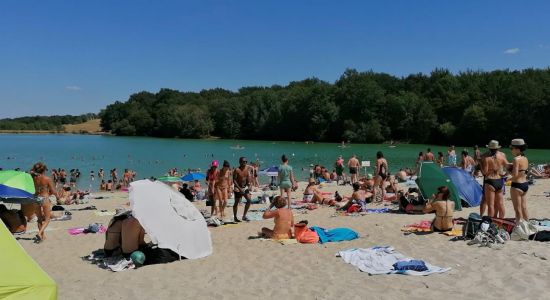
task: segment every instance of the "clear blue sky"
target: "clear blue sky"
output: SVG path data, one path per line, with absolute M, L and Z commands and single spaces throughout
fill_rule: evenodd
M 332 82 L 347 68 L 385 72 L 396 75 L 430 71 L 438 66 L 456 71 L 472 69 L 490 70 L 504 68 L 548 67 L 550 63 L 550 1 L 298 1 L 137 1 L 31 1 L 7 0 L 0 3 L 0 118 L 42 114 L 77 114 L 97 111 L 116 100 L 125 101 L 131 93 L 143 90 L 155 92 L 164 87 L 188 91 L 219 87 L 235 90 L 243 86 L 282 84 L 314 76 Z

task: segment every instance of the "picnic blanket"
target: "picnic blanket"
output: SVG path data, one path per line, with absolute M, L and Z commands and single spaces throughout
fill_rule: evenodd
M 363 272 L 369 273 L 370 275 L 391 274 L 399 274 L 419 276 L 424 276 L 436 273 L 442 273 L 450 270 L 452 268 L 443 268 L 435 266 L 425 262 L 424 263 L 427 270 L 423 271 L 405 270 L 396 269 L 395 264 L 401 262 L 409 262 L 414 259 L 407 257 L 400 253 L 390 246 L 375 246 L 375 247 L 355 249 L 351 249 L 340 251 L 336 254 L 337 257 L 341 257 L 344 261 L 356 267 Z
M 310 229 L 315 231 L 319 236 L 319 243 L 334 242 L 346 241 L 353 240 L 359 238 L 358 233 L 348 228 L 337 228 L 328 230 L 320 227 L 315 226 L 310 228 Z

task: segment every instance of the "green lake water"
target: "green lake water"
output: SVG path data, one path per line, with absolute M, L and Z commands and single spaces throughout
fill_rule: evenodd
M 117 168 L 120 177 L 125 167 L 135 170 L 138 178 L 164 175 L 169 168 L 178 168 L 178 170 L 197 169 L 205 170 L 213 159 L 230 161 L 231 166 L 237 166 L 239 156 L 246 156 L 249 162 L 261 161 L 261 168 L 280 164 L 281 155 L 286 154 L 300 179 L 307 177 L 310 164 L 322 164 L 331 170 L 337 155 L 342 155 L 346 161 L 352 154 L 357 154 L 360 160 L 369 160 L 373 163 L 377 151 L 382 151 L 387 159 L 392 173 L 403 167 L 414 167 L 417 154 L 430 146 L 435 155 L 439 151 L 446 152 L 446 147 L 439 146 L 404 144 L 392 148 L 382 144 L 352 144 L 346 149 L 335 143 L 318 143 L 259 141 L 166 139 L 141 137 L 126 137 L 83 135 L 42 135 L 6 134 L 0 136 L 0 167 L 7 169 L 20 168 L 28 171 L 36 161 L 44 161 L 49 168 L 80 169 L 82 176 L 78 185 L 82 187 L 89 185 L 89 171 L 94 170 L 97 175 L 98 168 L 103 168 L 107 176 L 110 169 Z M 550 150 L 530 149 L 525 153 L 532 163 L 544 163 L 550 161 Z M 245 148 L 240 150 L 230 148 L 237 145 Z M 459 155 L 463 147 L 455 147 Z M 509 149 L 503 149 L 510 159 Z M 468 148 L 471 154 L 474 149 Z

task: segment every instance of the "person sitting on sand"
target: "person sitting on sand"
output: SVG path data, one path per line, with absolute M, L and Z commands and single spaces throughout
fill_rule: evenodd
M 106 191 L 107 189 L 107 182 L 106 184 L 105 180 L 102 179 L 100 185 L 100 191 Z
M 315 179 L 311 178 L 310 177 L 308 185 L 304 191 L 304 196 L 303 200 L 304 202 L 315 203 L 324 204 L 332 206 L 335 205 L 335 201 L 331 199 L 327 199 L 323 197 L 319 191 L 317 189 L 315 185 L 316 183 Z
M 348 201 L 345 205 L 341 207 L 341 210 L 347 211 L 353 204 L 358 204 L 362 207 L 365 207 L 366 203 L 367 192 L 363 191 L 365 190 L 360 189 L 360 184 L 357 182 L 352 184 L 353 190 L 353 192 L 351 196 L 345 196 L 344 195 L 343 200 L 348 200 Z M 371 194 L 370 197 L 373 194 L 369 193 L 367 194 Z
M 106 191 L 111 191 L 112 193 L 113 189 L 113 182 L 112 180 L 108 180 L 106 186 Z
M 9 211 L 4 204 L 0 204 L 0 218 L 11 233 L 25 233 L 27 225 L 27 221 L 22 211 L 13 209 Z
M 437 194 L 433 195 L 432 199 L 427 202 L 423 210 L 424 213 L 428 213 L 435 212 L 435 217 L 432 223 L 432 230 L 436 232 L 442 232 L 451 231 L 453 228 L 453 215 L 455 204 L 450 198 L 450 193 L 449 189 L 445 186 L 441 186 L 437 188 L 438 192 Z
M 72 196 L 71 194 L 71 190 L 70 186 L 65 186 L 59 191 L 58 195 L 59 197 L 57 200 L 57 204 L 60 205 L 68 205 L 73 204 Z
M 274 218 L 275 225 L 273 229 L 263 227 L 261 232 L 261 236 L 265 238 L 270 238 L 278 240 L 283 239 L 292 239 L 292 229 L 294 226 L 294 218 L 291 210 L 285 207 L 287 204 L 287 200 L 280 196 L 276 196 L 271 204 L 268 209 L 263 213 L 263 219 L 269 219 Z M 271 210 L 274 206 L 277 210 Z

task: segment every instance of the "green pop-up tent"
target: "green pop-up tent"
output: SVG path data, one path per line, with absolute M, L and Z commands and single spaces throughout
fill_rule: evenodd
M 455 210 L 462 210 L 461 200 L 456 188 L 451 180 L 442 170 L 438 165 L 432 162 L 423 162 L 420 166 L 417 176 L 416 182 L 422 195 L 425 199 L 429 199 L 431 195 L 437 193 L 437 188 L 441 186 L 445 186 L 449 189 L 450 193 L 450 197 L 455 203 Z
M 19 244 L 5 226 L 0 220 L 0 299 L 36 300 L 35 299 L 53 300 L 57 299 L 57 285 L 27 253 Z

